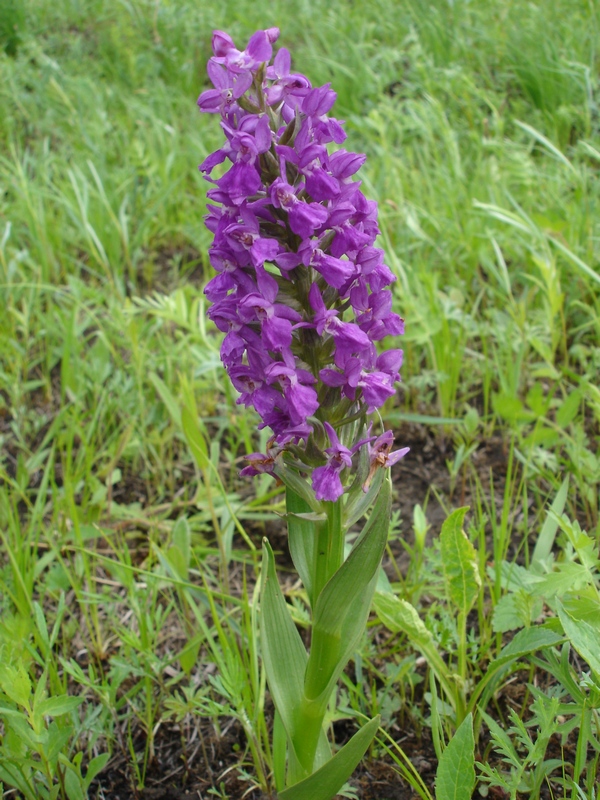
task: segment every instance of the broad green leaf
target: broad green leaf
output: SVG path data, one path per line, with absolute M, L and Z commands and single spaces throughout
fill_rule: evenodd
M 65 768 L 64 771 L 64 782 L 68 800 L 87 800 L 88 796 L 84 782 L 82 778 L 75 767 L 73 766 L 65 759 L 66 763 L 63 762 Z
M 447 518 L 442 527 L 440 538 L 442 562 L 448 597 L 451 601 L 465 616 L 476 600 L 481 586 L 481 580 L 479 575 L 476 552 L 472 544 L 462 529 L 463 522 L 467 507 L 463 507 L 455 511 Z
M 576 651 L 584 658 L 595 673 L 600 677 L 600 623 L 592 624 L 582 619 L 574 602 L 570 603 L 568 612 L 558 599 L 556 604 L 559 617 L 565 633 Z
M 14 787 L 18 789 L 26 800 L 40 800 L 40 795 L 37 790 L 25 776 L 20 768 L 16 765 L 5 760 L 0 763 L 0 780 L 9 787 Z M 34 769 L 36 765 L 32 762 Z
M 548 558 L 551 552 L 558 527 L 558 521 L 555 515 L 560 516 L 562 513 L 566 502 L 569 480 L 568 475 L 561 485 L 551 506 L 551 510 L 554 514 L 548 513 L 545 521 L 533 551 L 531 562 L 532 567 Z
M 475 786 L 474 751 L 475 745 L 474 741 L 472 715 L 469 713 L 459 727 L 440 758 L 436 775 L 436 800 L 470 800 Z
M 533 596 L 528 590 L 519 589 L 502 597 L 495 607 L 492 618 L 492 627 L 495 632 L 504 632 L 529 626 L 541 613 L 544 603 L 538 598 Z
M 14 702 L 23 707 L 29 707 L 29 703 L 31 696 L 31 683 L 28 675 L 21 663 L 16 668 L 11 665 L 0 664 L 0 689 Z
M 93 758 L 88 764 L 84 780 L 85 786 L 89 789 L 90 784 L 99 773 L 103 770 L 110 758 L 110 753 L 103 753 Z
M 46 698 L 36 706 L 36 712 L 44 716 L 53 716 L 51 717 L 61 716 L 70 712 L 75 709 L 84 702 L 84 697 L 62 696 Z
M 293 515 L 311 512 L 311 506 L 291 488 L 286 487 L 286 501 L 288 536 L 289 547 L 292 559 L 312 604 L 312 566 L 314 559 L 314 550 L 316 538 L 315 522 Z
M 280 800 L 332 800 L 351 775 L 359 763 L 374 737 L 379 726 L 381 717 L 377 716 L 371 720 L 364 726 L 325 764 L 309 777 L 285 790 L 279 794 Z
M 571 615 L 578 619 L 589 623 L 593 626 L 597 624 L 600 619 L 600 599 L 596 592 L 595 587 L 590 587 L 585 591 L 580 592 L 576 595 L 569 593 L 560 598 L 566 613 Z
M 63 750 L 69 744 L 73 737 L 73 726 L 69 725 L 62 728 L 59 727 L 57 722 L 53 720 L 48 726 L 48 739 L 47 744 L 44 748 L 46 757 L 49 761 L 55 760 Z
M 496 414 L 511 423 L 526 422 L 534 419 L 535 415 L 530 412 L 525 410 L 523 403 L 515 396 L 507 393 L 492 394 L 492 405 Z
M 533 627 L 521 631 L 515 635 L 513 639 L 502 650 L 497 658 L 488 666 L 488 671 L 492 670 L 503 664 L 511 660 L 522 657 L 538 650 L 557 645 L 564 641 L 564 637 L 549 629 L 541 627 Z
M 286 760 L 287 737 L 282 722 L 279 712 L 275 710 L 273 726 L 272 743 L 273 774 L 277 791 L 281 791 L 285 786 Z
M 270 692 L 289 738 L 293 740 L 296 734 L 296 712 L 303 700 L 304 674 L 308 657 L 300 636 L 292 620 L 284 597 L 278 582 L 273 553 L 269 543 L 264 538 L 260 602 L 260 627 L 262 654 Z
M 556 565 L 554 570 L 541 576 L 536 576 L 537 578 L 530 590 L 531 594 L 537 597 L 541 597 L 550 598 L 556 595 L 562 595 L 569 591 L 578 591 L 593 581 L 593 578 L 588 569 L 583 565 L 573 561 L 567 561 Z
M 307 665 L 305 691 L 307 697 L 314 699 L 328 693 L 355 647 L 365 627 L 377 578 L 378 570 L 387 540 L 391 505 L 391 485 L 388 477 L 383 485 L 374 507 L 362 532 L 346 560 L 325 586 L 318 597 L 314 613 L 313 634 L 310 657 Z
M 171 546 L 166 553 L 166 557 L 170 565 L 175 576 L 184 581 L 188 580 L 188 565 L 183 554 L 181 552 L 177 546 Z

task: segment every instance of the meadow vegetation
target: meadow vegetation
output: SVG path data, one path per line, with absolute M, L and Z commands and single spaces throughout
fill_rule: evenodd
M 8 798 L 183 797 L 187 788 L 205 796 L 258 798 L 272 791 L 271 710 L 258 648 L 256 591 L 261 537 L 270 536 L 298 626 L 307 629 L 305 594 L 291 574 L 282 522 L 283 492 L 271 478 L 239 479 L 243 456 L 265 444 L 255 416 L 239 406 L 219 361 L 219 334 L 207 319 L 202 287 L 210 275 L 204 217 L 206 187 L 196 167 L 222 140 L 216 120 L 197 114 L 213 28 L 224 28 L 240 43 L 257 29 L 277 24 L 298 70 L 338 91 L 334 115 L 345 120 L 351 149 L 367 153 L 363 190 L 380 204 L 381 245 L 395 274 L 395 308 L 405 319 L 403 385 L 383 413 L 399 444 L 413 449 L 394 473 L 394 524 L 368 633 L 340 687 L 343 713 L 330 720 L 342 742 L 364 716 L 382 715 L 382 727 L 364 768 L 346 789 L 350 798 L 432 798 L 438 760 L 438 798 L 455 797 L 445 782 L 458 755 L 476 763 L 473 789 L 483 796 L 597 798 L 600 755 L 600 521 L 600 270 L 600 7 L 597 0 L 407 0 L 189 3 L 185 0 L 2 0 L 0 14 L 0 781 Z

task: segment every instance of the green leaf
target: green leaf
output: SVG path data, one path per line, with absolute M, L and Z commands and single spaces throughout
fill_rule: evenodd
M 65 768 L 64 773 L 64 782 L 68 800 L 87 800 L 87 791 L 83 780 L 78 770 L 65 759 L 63 763 Z
M 21 663 L 16 667 L 4 664 L 0 664 L 0 689 L 14 702 L 23 707 L 28 708 L 31 696 L 31 683 L 28 675 Z
M 558 563 L 553 571 L 540 576 L 531 587 L 530 591 L 533 596 L 540 597 L 551 598 L 557 595 L 562 595 L 570 591 L 579 591 L 584 587 L 593 583 L 593 577 L 588 569 L 583 565 L 573 561 Z
M 316 539 L 315 522 L 295 515 L 311 512 L 311 506 L 289 486 L 286 489 L 286 502 L 288 535 L 290 553 L 295 566 L 307 592 L 312 606 L 312 572 L 311 568 L 314 560 L 314 551 Z
M 371 720 L 354 735 L 328 762 L 306 779 L 290 787 L 279 794 L 280 800 L 331 800 L 337 794 L 359 763 L 374 737 L 379 726 L 381 717 L 377 716 Z
M 568 475 L 561 485 L 551 506 L 551 510 L 555 514 L 548 513 L 541 531 L 534 548 L 531 561 L 532 568 L 538 563 L 547 559 L 551 552 L 558 527 L 558 521 L 555 515 L 561 516 L 565 505 L 568 490 L 569 480 Z
M 42 794 L 38 794 L 37 790 L 23 773 L 21 769 L 15 764 L 5 761 L 0 763 L 0 780 L 8 786 L 17 788 L 26 800 L 40 800 L 40 796 L 45 796 Z
M 562 403 L 556 412 L 556 424 L 560 429 L 564 428 L 574 420 L 579 410 L 582 398 L 582 391 L 578 389 L 571 392 Z
M 447 518 L 442 527 L 440 538 L 442 562 L 448 597 L 461 612 L 466 615 L 477 599 L 481 584 L 478 568 L 476 550 L 462 529 L 463 521 L 468 507 L 463 507 L 455 511 Z
M 559 617 L 564 630 L 572 645 L 581 657 L 585 659 L 596 675 L 600 677 L 600 626 L 598 622 L 592 624 L 583 619 L 583 614 L 579 614 L 576 602 L 570 602 L 568 612 L 558 599 L 556 604 Z
M 110 758 L 110 753 L 102 753 L 91 760 L 87 768 L 84 780 L 86 789 L 89 789 L 90 784 L 99 773 L 103 770 Z
M 178 549 L 183 556 L 184 562 L 189 568 L 191 553 L 191 532 L 187 518 L 182 516 L 178 519 L 173 528 L 172 535 L 172 545 Z
M 405 634 L 413 646 L 422 653 L 451 701 L 456 703 L 456 688 L 452 678 L 452 674 L 438 651 L 432 635 L 419 616 L 417 610 L 408 602 L 388 593 L 376 593 L 374 600 L 375 610 L 381 622 L 391 631 Z
M 497 659 L 491 662 L 488 668 L 488 672 L 494 670 L 500 666 L 514 659 L 522 657 L 538 650 L 557 645 L 564 641 L 564 637 L 549 629 L 541 627 L 533 627 L 521 631 L 515 635 L 511 642 L 504 647 L 500 653 Z
M 475 786 L 474 751 L 475 746 L 473 732 L 472 716 L 470 712 L 459 727 L 440 758 L 436 775 L 436 800 L 470 800 Z
M 535 415 L 525 409 L 522 402 L 515 396 L 506 393 L 492 394 L 492 405 L 496 414 L 511 423 L 516 423 L 530 421 L 535 419 Z
M 48 726 L 47 730 L 48 734 L 48 739 L 47 744 L 44 748 L 46 758 L 51 762 L 58 758 L 61 751 L 68 746 L 73 737 L 73 726 L 69 725 L 65 727 L 59 727 L 57 722 L 53 720 Z
M 292 620 L 284 597 L 278 582 L 273 553 L 268 541 L 264 538 L 260 601 L 260 630 L 263 660 L 270 692 L 288 736 L 292 741 L 296 733 L 296 712 L 303 700 L 304 673 L 308 657 L 300 636 Z
M 52 697 L 45 699 L 37 705 L 35 711 L 43 716 L 50 716 L 54 717 L 61 716 L 70 712 L 75 709 L 84 702 L 84 697 L 62 696 Z
M 286 735 L 279 712 L 275 710 L 273 726 L 272 745 L 273 775 L 277 791 L 281 791 L 285 787 L 286 755 L 287 739 Z
M 483 719 L 486 723 L 490 731 L 497 748 L 505 755 L 508 762 L 516 766 L 520 766 L 521 762 L 518 754 L 507 732 L 491 717 L 481 708 L 480 713 Z
M 503 596 L 495 606 L 492 617 L 492 625 L 494 632 L 504 632 L 529 626 L 541 613 L 543 606 L 542 601 L 532 595 L 529 591 L 521 589 Z
M 200 647 L 205 637 L 203 631 L 192 638 L 182 649 L 178 655 L 178 657 L 181 667 L 186 675 L 190 675 L 193 668 L 197 662 Z

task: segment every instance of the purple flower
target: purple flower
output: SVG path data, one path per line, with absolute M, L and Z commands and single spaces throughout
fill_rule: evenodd
M 394 442 L 394 435 L 392 431 L 388 430 L 378 437 L 372 445 L 368 443 L 370 466 L 370 470 L 367 478 L 363 486 L 363 491 L 367 491 L 378 468 L 390 467 L 402 459 L 410 450 L 409 446 L 398 450 L 391 452 Z
M 315 313 L 313 317 L 313 324 L 319 334 L 328 333 L 333 337 L 336 347 L 336 360 L 344 362 L 349 355 L 371 347 L 370 339 L 356 324 L 343 322 L 339 318 L 339 312 L 334 309 L 327 309 L 317 284 L 312 284 L 309 293 L 309 301 Z
M 307 418 L 315 413 L 319 405 L 316 391 L 305 383 L 315 383 L 316 379 L 305 371 L 295 370 L 279 362 L 274 362 L 267 370 L 267 376 L 270 383 L 277 381 L 283 390 L 284 396 L 288 403 L 289 415 L 294 424 L 305 423 Z
M 245 460 L 250 463 L 240 471 L 240 476 L 254 476 L 260 474 L 268 474 L 276 478 L 273 470 L 277 462 L 278 457 L 282 450 L 276 446 L 270 446 L 268 450 L 267 454 L 257 453 L 252 453 L 245 456 Z
M 227 241 L 232 250 L 239 252 L 245 251 L 249 254 L 254 267 L 262 267 L 265 261 L 269 261 L 275 258 L 279 250 L 279 244 L 277 240 L 261 236 L 257 220 L 255 225 L 247 224 L 237 224 L 231 225 L 226 228 L 224 233 Z
M 301 322 L 302 318 L 298 312 L 284 304 L 275 303 L 278 288 L 275 281 L 264 283 L 263 294 L 253 293 L 246 295 L 239 304 L 239 315 L 245 322 L 251 322 L 255 317 L 260 323 L 264 342 L 269 350 L 280 352 L 289 348 L 292 342 L 292 323 Z
M 288 49 L 281 48 L 278 52 L 271 67 L 267 68 L 267 78 L 274 82 L 266 88 L 265 93 L 266 99 L 269 106 L 275 106 L 282 101 L 281 114 L 288 123 L 293 117 L 296 109 L 312 86 L 304 75 L 290 73 L 291 59 Z
M 327 221 L 328 215 L 327 209 L 317 203 L 309 203 L 299 200 L 293 187 L 278 177 L 270 187 L 270 195 L 274 207 L 287 210 L 290 227 L 293 232 L 305 239 L 313 235 L 316 229 L 320 227 Z
M 329 423 L 325 422 L 324 426 L 332 445 L 324 451 L 329 457 L 326 465 L 313 469 L 312 484 L 317 500 L 335 501 L 342 495 L 344 490 L 341 481 L 340 474 L 343 469 L 352 465 L 352 450 L 341 444 L 333 428 Z
M 261 64 L 270 60 L 272 53 L 272 44 L 278 37 L 279 31 L 276 27 L 267 30 L 259 31 L 252 35 L 245 50 L 241 51 L 237 50 L 229 36 L 220 31 L 216 32 L 213 36 L 213 46 L 215 54 L 214 61 L 225 65 L 228 71 L 234 73 L 255 72 Z
M 225 116 L 231 113 L 239 108 L 236 101 L 251 87 L 252 78 L 250 73 L 233 77 L 212 60 L 207 63 L 207 72 L 215 89 L 203 91 L 198 99 L 197 103 L 201 111 L 208 113 L 220 113 Z
M 311 258 L 310 263 L 323 277 L 329 285 L 335 288 L 340 289 L 346 285 L 354 277 L 356 270 L 354 263 L 350 260 L 337 258 L 326 254 L 320 249 L 315 249 Z

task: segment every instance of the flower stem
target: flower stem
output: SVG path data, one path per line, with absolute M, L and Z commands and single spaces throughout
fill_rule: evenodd
M 324 502 L 323 504 L 326 508 L 327 520 L 316 524 L 317 544 L 314 553 L 313 576 L 313 611 L 322 589 L 344 561 L 344 552 L 345 534 L 342 527 L 342 512 L 340 500 L 333 502 Z

